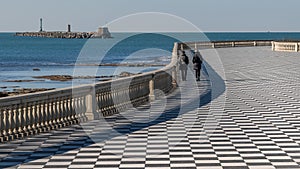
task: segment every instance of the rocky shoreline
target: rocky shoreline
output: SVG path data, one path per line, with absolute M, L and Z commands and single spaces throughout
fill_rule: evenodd
M 133 73 L 127 72 L 123 72 L 118 75 L 114 76 L 81 76 L 61 75 L 57 75 L 37 76 L 32 77 L 39 80 L 6 80 L 3 82 L 15 82 L 19 83 L 24 82 L 36 82 L 43 81 L 47 80 L 64 82 L 66 81 L 70 81 L 74 79 L 97 79 L 97 81 L 107 81 L 113 79 L 111 78 L 126 77 L 134 75 L 136 75 Z M 21 86 L 2 86 L 1 89 L 6 89 L 10 88 L 13 90 L 11 91 L 1 91 L 0 94 L 0 98 L 2 97 L 15 96 L 19 95 L 24 94 L 39 92 L 44 91 L 53 90 L 56 88 L 18 88 Z
M 46 91 L 53 90 L 56 88 L 40 88 L 36 89 L 30 88 L 21 88 L 19 89 L 13 89 L 13 91 L 8 91 L 0 92 L 0 98 L 2 97 L 15 96 L 23 94 L 27 94 L 32 93 Z
M 98 81 L 104 81 L 111 80 L 113 78 L 123 77 L 127 77 L 129 76 L 136 75 L 133 73 L 127 72 L 123 72 L 118 75 L 104 76 L 79 76 L 63 75 L 53 75 L 39 76 L 35 76 L 32 78 L 40 79 L 44 79 L 54 81 L 70 81 L 74 79 L 98 79 Z

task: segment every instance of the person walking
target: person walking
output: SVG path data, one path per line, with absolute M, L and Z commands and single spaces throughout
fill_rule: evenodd
M 194 54 L 192 62 L 193 62 L 193 67 L 195 71 L 196 79 L 198 81 L 200 81 L 200 76 L 202 63 L 202 59 L 201 54 L 197 51 L 195 51 L 195 54 Z
M 187 71 L 189 62 L 189 58 L 188 57 L 185 53 L 185 51 L 182 51 L 182 56 L 180 58 L 180 68 L 182 77 L 182 81 L 186 81 L 187 75 Z

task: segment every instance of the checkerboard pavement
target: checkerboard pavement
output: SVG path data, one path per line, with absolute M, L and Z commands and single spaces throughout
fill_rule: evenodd
M 0 145 L 0 168 L 114 168 L 137 168 L 162 169 L 167 168 L 229 169 L 284 169 L 300 168 L 300 84 L 300 65 L 300 54 L 294 53 L 273 52 L 267 47 L 257 47 L 253 48 L 232 48 L 218 49 L 218 53 L 221 57 L 226 75 L 224 81 L 226 86 L 225 105 L 218 110 L 222 112 L 222 116 L 211 111 L 211 104 L 205 104 L 209 101 L 210 83 L 206 78 L 199 83 L 199 92 L 202 93 L 200 101 L 204 103 L 199 108 L 195 108 L 196 102 L 189 102 L 189 99 L 199 101 L 199 93 L 191 90 L 189 81 L 181 84 L 181 91 L 186 90 L 190 98 L 186 98 L 176 92 L 166 99 L 166 111 L 161 111 L 159 104 L 149 112 L 145 111 L 148 106 L 106 118 L 105 121 L 93 121 L 79 125 L 72 126 L 20 140 L 11 141 Z M 211 49 L 201 51 L 204 57 L 209 57 L 212 53 Z M 187 100 L 181 104 L 186 107 L 179 109 L 180 100 Z

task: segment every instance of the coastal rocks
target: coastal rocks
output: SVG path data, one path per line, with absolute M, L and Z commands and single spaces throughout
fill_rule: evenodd
M 127 72 L 121 72 L 119 75 L 119 77 L 128 77 L 136 74 L 133 73 Z
M 47 76 L 34 76 L 34 78 L 41 79 L 46 79 L 54 81 L 69 81 L 73 79 L 73 77 L 69 75 L 51 75 Z
M 21 86 L 1 86 L 0 89 L 4 89 L 13 88 L 19 88 Z
M 102 64 L 97 65 L 100 66 L 117 66 L 132 67 L 162 67 L 166 66 L 166 64 L 152 63 L 154 64 L 150 63 L 104 63 Z
M 41 88 L 37 89 L 29 88 L 21 88 L 19 89 L 13 89 L 13 91 L 6 91 L 0 92 L 0 99 L 1 97 L 16 96 L 22 94 L 26 94 L 45 91 L 52 90 L 54 90 L 54 88 Z
M 62 82 L 66 81 L 70 81 L 74 79 L 102 79 L 99 81 L 105 81 L 110 80 L 115 77 L 126 77 L 130 76 L 135 75 L 134 73 L 126 72 L 122 72 L 117 76 L 112 75 L 110 76 L 79 76 L 63 75 L 55 75 L 39 76 L 35 76 L 32 78 L 41 79 L 45 79 L 53 81 L 60 81 Z
M 33 37 L 37 37 L 54 38 L 71 39 L 87 39 L 92 37 L 95 33 L 96 32 L 19 32 L 14 35 L 18 36 Z
M 0 92 L 0 98 L 2 97 L 6 97 L 10 95 L 6 92 Z
M 42 71 L 38 68 L 34 68 L 31 70 L 36 71 Z
M 55 38 L 70 39 L 83 39 L 96 38 L 100 38 L 104 39 L 108 38 L 112 38 L 112 37 L 107 27 L 100 27 L 97 32 L 71 32 L 71 30 L 69 28 L 67 32 L 61 31 L 49 31 L 31 32 L 18 32 L 15 34 L 16 36 L 35 37 Z
M 54 81 L 69 81 L 75 79 L 95 79 L 108 78 L 112 78 L 116 76 L 79 76 L 63 75 L 49 75 L 47 76 L 35 76 L 32 78 L 42 79 L 46 79 Z
M 5 80 L 2 82 L 18 82 L 16 83 L 25 82 L 41 82 L 45 80 Z

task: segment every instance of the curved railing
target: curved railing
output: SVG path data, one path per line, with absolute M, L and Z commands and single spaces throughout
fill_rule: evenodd
M 7 141 L 63 127 L 85 121 L 97 119 L 101 116 L 108 116 L 148 102 L 155 99 L 160 93 L 168 94 L 177 87 L 179 73 L 178 73 L 178 50 L 196 48 L 198 49 L 205 48 L 251 46 L 270 46 L 272 41 L 240 41 L 238 42 L 199 42 L 175 43 L 170 64 L 159 70 L 154 71 L 133 76 L 95 84 L 91 85 L 85 85 L 76 87 L 23 95 L 4 98 L 0 98 L 0 142 Z
M 264 46 L 270 46 L 272 45 L 272 41 L 270 40 L 246 40 L 244 41 L 220 41 L 202 42 L 191 42 L 181 43 L 180 45 L 180 49 L 185 49 L 192 48 L 201 49 L 213 48 L 217 48 L 236 47 L 245 47 Z
M 281 51 L 294 52 L 298 52 L 299 50 L 300 42 L 286 41 L 276 41 L 272 42 L 272 50 L 275 51 Z
M 72 88 L 67 88 L 37 93 L 23 95 L 3 98 L 0 99 L 0 142 L 2 142 L 24 137 L 30 135 L 39 133 L 89 120 L 93 120 L 99 118 L 99 116 L 108 116 L 130 108 L 144 104 L 155 98 L 155 92 L 157 89 L 167 94 L 173 90 L 176 86 L 177 72 L 177 52 L 178 44 L 175 43 L 173 51 L 171 63 L 162 69 L 130 77 L 89 85 L 80 86 Z

